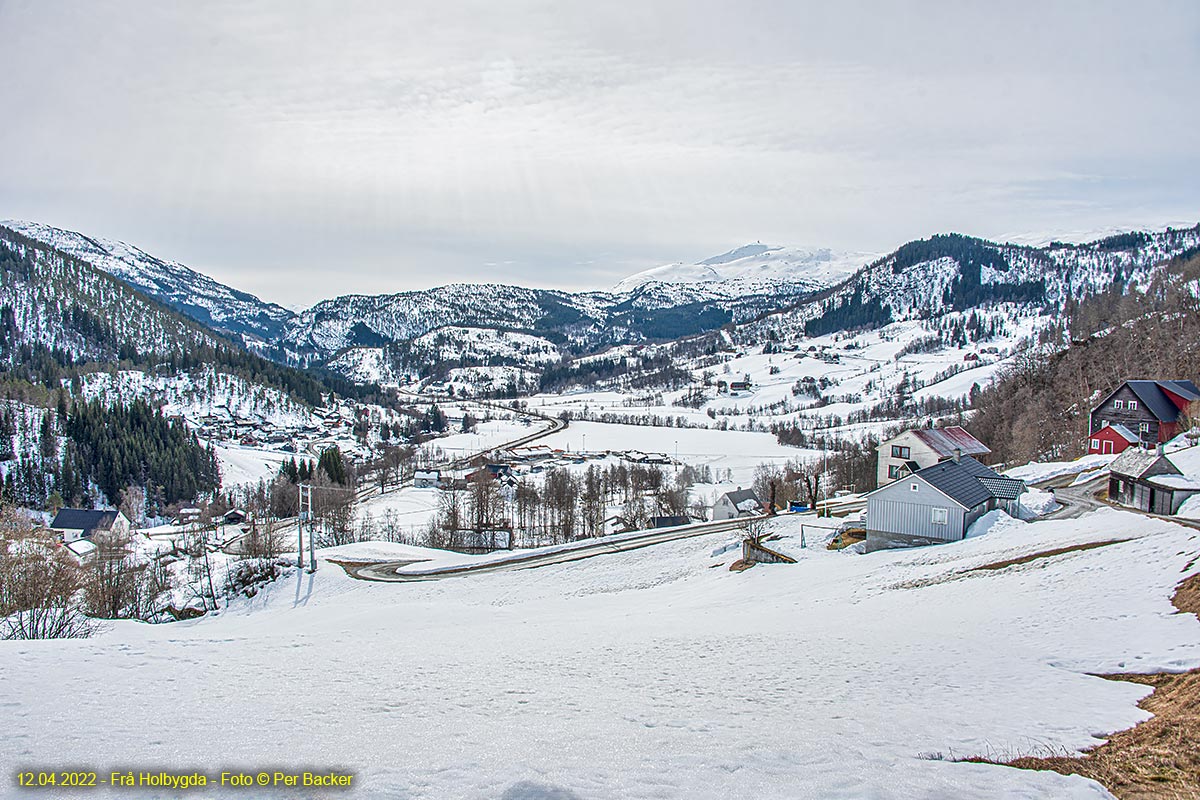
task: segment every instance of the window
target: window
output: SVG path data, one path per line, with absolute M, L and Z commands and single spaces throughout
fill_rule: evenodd
M 1091 441 L 1091 449 L 1098 449 L 1100 445 L 1100 440 L 1097 438 L 1093 438 Z
M 910 486 L 910 491 L 916 492 L 919 491 L 919 487 L 917 483 L 911 483 Z
M 1127 402 L 1127 406 L 1128 410 L 1135 411 L 1138 409 L 1138 401 L 1132 400 Z
M 948 525 L 948 509 L 944 508 L 931 508 L 931 523 L 937 525 Z
M 1115 410 L 1123 410 L 1125 405 L 1123 400 L 1114 400 L 1113 406 Z
M 903 467 L 900 465 L 892 465 L 888 467 L 888 479 L 896 479 L 900 477 L 902 473 Z
M 1145 433 L 1149 432 L 1150 427 L 1148 422 L 1141 422 L 1139 428 L 1140 432 Z
M 908 459 L 911 457 L 910 447 L 896 445 L 892 445 L 891 450 L 891 455 L 893 458 Z

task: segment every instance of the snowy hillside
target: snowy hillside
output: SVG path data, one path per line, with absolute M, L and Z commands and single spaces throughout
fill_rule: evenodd
M 725 285 L 714 289 L 743 292 L 751 286 L 760 290 L 790 286 L 807 292 L 834 285 L 878 258 L 877 254 L 838 252 L 825 248 L 787 248 L 757 243 L 740 247 L 723 254 L 692 264 L 676 263 L 653 268 L 625 278 L 614 287 L 615 293 L 629 292 L 646 284 L 677 284 L 716 283 Z
M 0 226 L 79 259 L 122 280 L 148 295 L 217 330 L 239 337 L 245 334 L 257 340 L 274 340 L 293 313 L 286 309 L 225 285 L 180 263 L 159 258 L 129 244 L 85 235 L 36 222 L 4 220 Z
M 809 332 L 831 332 L 896 320 L 927 319 L 950 310 L 961 310 L 1008 302 L 1032 308 L 1063 308 L 1065 303 L 1104 291 L 1119 281 L 1127 285 L 1145 285 L 1154 266 L 1163 260 L 1200 248 L 1200 225 L 1191 228 L 1149 233 L 1127 233 L 1081 245 L 1057 244 L 1041 247 L 1001 244 L 954 234 L 936 236 L 906 244 L 856 273 L 822 301 L 806 304 L 766 323 L 767 329 L 776 323 L 792 329 L 797 323 L 806 324 Z
M 353 796 L 368 798 L 693 798 L 697 800 L 819 798 L 1012 798 L 1096 800 L 1111 796 L 1087 778 L 957 761 L 966 757 L 1077 752 L 1148 717 L 1136 704 L 1150 688 L 1093 676 L 1113 672 L 1181 671 L 1200 665 L 1200 624 L 1169 604 L 1176 582 L 1194 572 L 1194 531 L 1126 513 L 1102 510 L 1076 521 L 995 524 L 986 534 L 943 547 L 859 556 L 818 547 L 821 528 L 806 524 L 809 547 L 800 549 L 800 517 L 772 522 L 775 546 L 798 558 L 795 565 L 762 565 L 742 574 L 728 571 L 731 554 L 711 555 L 735 539 L 729 532 L 551 567 L 398 586 L 353 580 L 326 560 L 314 576 L 293 571 L 262 592 L 198 621 L 165 626 L 115 620 L 91 640 L 18 643 L 0 650 L 8 715 L 23 735 L 0 739 L 0 760 L 19 765 L 37 754 L 57 764 L 86 764 L 105 774 L 122 764 L 176 764 L 185 741 L 188 768 L 309 769 L 353 774 Z M 346 560 L 428 557 L 421 548 L 371 541 L 325 552 Z M 1001 569 L 979 567 L 1058 548 L 1113 539 L 1128 540 Z M 89 796 L 127 796 L 100 785 Z M 102 676 L 104 692 L 79 675 Z

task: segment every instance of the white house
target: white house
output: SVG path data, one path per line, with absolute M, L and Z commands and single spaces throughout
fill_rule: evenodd
M 113 510 L 101 511 L 65 508 L 59 511 L 50 525 L 50 530 L 65 543 L 69 543 L 98 535 L 116 535 L 127 534 L 130 530 L 130 521 L 119 511 Z
M 436 470 L 416 470 L 414 473 L 414 488 L 437 488 L 440 484 L 440 472 Z
M 990 454 L 991 450 L 960 426 L 951 426 L 943 428 L 927 428 L 907 430 L 877 446 L 877 486 L 881 487 L 899 478 L 935 464 L 963 456 L 975 457 Z
M 713 506 L 712 517 L 713 521 L 733 519 L 744 516 L 752 516 L 763 513 L 763 505 L 753 490 L 739 487 L 737 490 L 724 493 L 716 501 Z

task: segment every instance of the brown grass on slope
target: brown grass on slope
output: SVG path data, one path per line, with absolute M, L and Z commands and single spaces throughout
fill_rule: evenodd
M 1140 683 L 1154 687 L 1154 692 L 1138 704 L 1155 716 L 1131 729 L 1113 734 L 1107 742 L 1078 757 L 1022 757 L 1006 763 L 1014 767 L 1079 775 L 1096 780 L 1122 800 L 1200 800 L 1200 669 L 1180 674 L 1121 674 L 1100 676 L 1110 679 Z M 1173 603 L 1180 611 L 1200 615 L 1200 574 L 1181 582 L 1173 598 Z

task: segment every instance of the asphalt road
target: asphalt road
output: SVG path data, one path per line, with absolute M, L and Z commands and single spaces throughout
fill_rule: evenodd
M 416 563 L 411 560 L 403 560 L 366 564 L 341 564 L 348 574 L 358 579 L 386 582 L 416 582 L 436 580 L 465 575 L 528 569 L 575 561 L 602 555 L 638 549 L 658 544 L 736 529 L 746 522 L 748 518 L 737 519 L 645 531 L 643 535 L 630 537 L 614 541 L 598 540 L 590 544 L 565 551 L 556 551 L 500 562 L 440 568 L 398 574 L 397 569 Z

